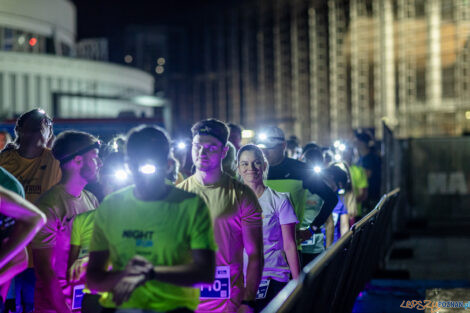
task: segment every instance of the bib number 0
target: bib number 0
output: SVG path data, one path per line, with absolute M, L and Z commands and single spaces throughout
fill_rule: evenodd
M 215 279 L 213 284 L 208 284 L 200 285 L 200 299 L 230 299 L 230 266 L 217 266 L 216 268 Z

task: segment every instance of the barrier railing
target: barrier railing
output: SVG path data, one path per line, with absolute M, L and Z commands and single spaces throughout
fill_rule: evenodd
M 355 301 L 359 293 L 372 276 L 380 261 L 384 258 L 390 243 L 384 241 L 391 237 L 387 233 L 391 228 L 387 227 L 399 192 L 398 188 L 383 196 L 375 208 L 367 215 L 357 223 L 333 245 L 305 267 L 297 280 L 290 281 L 286 287 L 276 296 L 261 313 L 267 313 L 276 312 L 280 313 L 301 312 L 342 313 L 351 312 Z

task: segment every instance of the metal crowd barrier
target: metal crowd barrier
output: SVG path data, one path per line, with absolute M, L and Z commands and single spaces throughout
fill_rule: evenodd
M 399 194 L 398 188 L 383 196 L 374 209 L 362 219 L 351 227 L 351 229 L 334 244 L 305 267 L 297 280 L 292 280 L 269 304 L 261 313 L 289 313 L 293 312 L 348 313 L 352 311 L 356 298 L 371 278 L 379 263 L 384 258 L 390 243 L 388 239 L 392 237 L 387 232 L 391 230 L 389 226 L 392 212 Z

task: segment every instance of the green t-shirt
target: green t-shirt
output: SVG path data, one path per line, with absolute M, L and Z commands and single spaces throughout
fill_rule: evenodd
M 74 220 L 72 229 L 70 243 L 71 245 L 80 246 L 80 252 L 78 257 L 80 258 L 88 255 L 90 243 L 93 231 L 96 210 L 93 210 L 77 215 Z
M 349 168 L 351 179 L 354 194 L 356 197 L 359 193 L 359 190 L 364 188 L 368 188 L 368 185 L 367 174 L 364 168 L 360 166 L 355 165 L 351 165 Z M 358 216 L 360 216 L 362 212 L 362 205 L 359 203 L 357 203 L 357 212 Z
M 108 196 L 99 207 L 96 213 L 94 230 L 90 244 L 90 251 L 109 251 L 111 264 L 114 270 L 123 270 L 131 258 L 136 255 L 142 256 L 157 266 L 175 266 L 192 262 L 191 250 L 200 249 L 216 250 L 212 225 L 209 210 L 202 199 L 195 195 L 167 185 L 169 191 L 163 200 L 149 202 L 138 200 L 133 193 L 135 186 L 129 186 Z M 199 289 L 179 286 L 168 283 L 152 280 L 134 290 L 129 300 L 120 306 L 120 308 L 132 308 L 159 311 L 166 311 L 182 308 L 196 309 L 199 302 Z M 102 305 L 106 307 L 114 306 L 110 295 L 101 299 Z
M 303 229 L 308 228 L 319 213 L 323 205 L 324 201 L 321 197 L 316 194 L 313 194 L 308 191 L 306 193 L 306 199 L 303 219 L 300 226 Z M 325 250 L 324 245 L 324 237 L 323 233 L 319 233 L 313 235 L 307 240 L 301 243 L 301 247 L 302 253 L 318 254 Z

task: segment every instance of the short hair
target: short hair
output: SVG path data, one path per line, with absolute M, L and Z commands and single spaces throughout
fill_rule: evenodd
M 126 155 L 130 158 L 141 158 L 146 155 L 158 158 L 161 162 L 169 159 L 170 153 L 170 140 L 166 131 L 158 126 L 142 125 L 130 130 L 128 134 L 125 149 Z
M 50 116 L 43 110 L 38 108 L 31 110 L 20 115 L 16 121 L 15 128 L 14 127 L 15 135 L 17 138 L 18 136 L 18 130 L 23 127 L 26 122 L 30 120 L 33 120 L 39 126 L 43 120 L 45 120 L 47 124 L 52 125 L 52 120 Z
M 303 154 L 303 158 L 307 161 L 309 162 L 316 161 L 323 163 L 324 161 L 324 157 L 321 149 L 319 148 L 309 148 L 311 149 L 307 149 Z
M 341 168 L 337 165 L 331 165 L 325 169 L 324 172 L 327 175 L 331 175 L 336 184 L 342 183 L 341 184 L 345 189 L 348 185 L 348 175 L 346 171 Z
M 242 126 L 231 122 L 229 123 L 228 124 L 228 128 L 229 126 L 230 133 L 239 133 L 241 135 L 243 130 Z
M 56 138 L 53 145 L 52 150 L 54 157 L 62 163 L 65 163 L 72 159 L 74 156 L 86 153 L 87 152 L 94 148 L 99 148 L 99 140 L 94 136 L 86 132 L 70 130 L 71 131 L 65 131 L 59 134 Z
M 35 109 L 34 109 L 24 113 L 18 117 L 17 122 L 16 120 L 15 130 L 21 127 L 29 120 L 33 120 L 38 123 L 41 123 L 45 118 L 48 122 L 52 122 L 52 120 L 47 114 L 44 110 L 37 108 Z
M 191 130 L 193 139 L 197 135 L 209 135 L 214 137 L 219 140 L 224 147 L 226 145 L 229 137 L 229 129 L 225 123 L 219 120 L 212 118 L 206 119 L 198 122 L 192 126 Z

